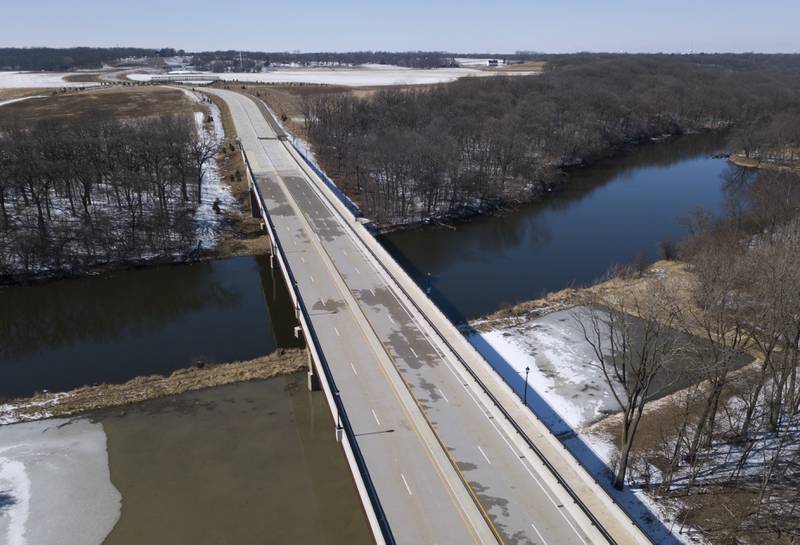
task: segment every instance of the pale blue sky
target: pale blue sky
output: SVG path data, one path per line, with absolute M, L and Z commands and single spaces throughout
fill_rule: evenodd
M 467 1 L 404 0 L 389 2 L 346 0 L 306 0 L 277 2 L 270 0 L 49 0 L 0 0 L 0 46 L 113 46 L 170 47 L 198 50 L 218 49 L 327 51 L 374 50 L 426 50 L 511 52 L 522 49 L 549 52 L 600 51 L 648 51 L 685 52 L 689 50 L 712 52 L 723 51 L 800 52 L 800 0 L 646 0 L 557 0 Z

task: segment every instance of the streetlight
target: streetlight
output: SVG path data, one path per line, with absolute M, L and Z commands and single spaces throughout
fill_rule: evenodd
M 525 371 L 525 376 L 524 393 L 523 400 L 527 408 L 527 397 L 528 381 L 528 377 L 530 369 L 529 366 L 526 366 Z

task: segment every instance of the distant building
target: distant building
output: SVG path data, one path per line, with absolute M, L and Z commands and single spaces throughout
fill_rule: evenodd
M 489 59 L 488 62 L 488 66 L 492 67 L 496 67 L 499 65 L 499 61 L 496 59 Z

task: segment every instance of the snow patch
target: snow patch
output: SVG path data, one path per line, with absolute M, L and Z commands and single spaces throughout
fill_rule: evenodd
M 96 82 L 75 82 L 65 81 L 65 77 L 71 75 L 71 73 L 39 72 L 0 71 L 0 88 L 83 88 L 101 85 Z

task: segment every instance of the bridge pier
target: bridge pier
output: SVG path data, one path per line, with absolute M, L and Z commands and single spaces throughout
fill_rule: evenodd
M 320 379 L 318 375 L 315 371 L 313 359 L 310 351 L 307 351 L 308 357 L 308 362 L 307 383 L 309 391 L 319 391 L 321 388 L 321 384 Z
M 249 192 L 251 211 L 251 217 L 261 219 L 262 215 L 261 208 L 256 194 L 251 184 Z

